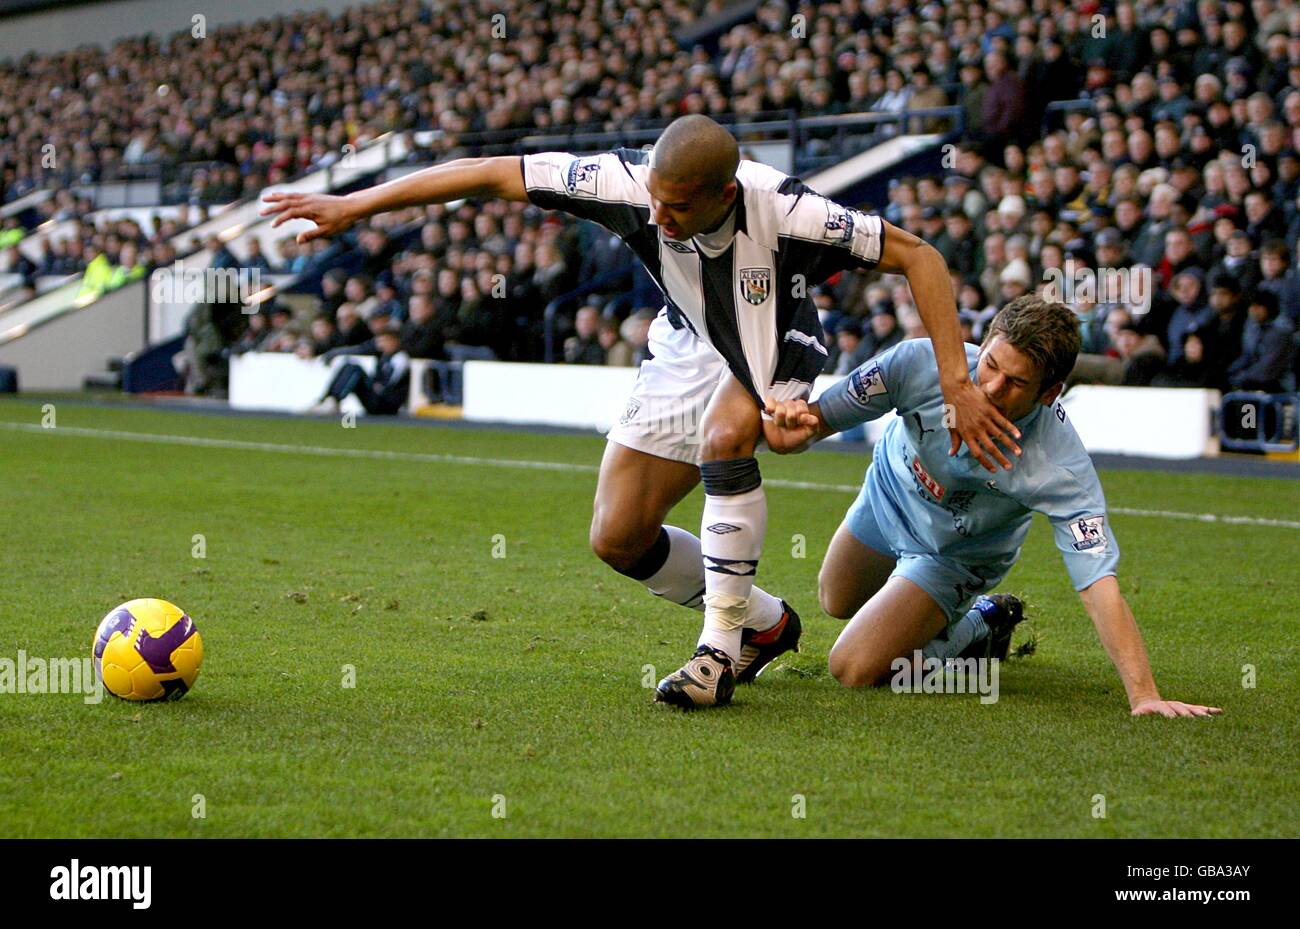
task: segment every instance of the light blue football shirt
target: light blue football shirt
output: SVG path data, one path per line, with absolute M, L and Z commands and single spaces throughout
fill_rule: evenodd
M 866 475 L 865 488 L 880 530 L 895 553 L 931 554 L 966 564 L 984 564 L 1015 560 L 1028 531 L 1033 511 L 1047 515 L 1074 587 L 1078 591 L 1117 571 L 1119 549 L 1107 520 L 1105 500 L 1096 470 L 1059 401 L 1049 408 L 1040 404 L 1015 423 L 1021 433 L 1022 454 L 1011 471 L 987 472 L 963 444 L 956 456 L 949 457 L 950 433 L 943 427 L 944 405 L 933 347 L 929 339 L 906 340 L 862 365 L 819 396 L 820 412 L 829 426 L 838 432 L 896 409 L 900 417 L 885 429 Z M 965 345 L 972 380 L 978 384 L 978 346 Z

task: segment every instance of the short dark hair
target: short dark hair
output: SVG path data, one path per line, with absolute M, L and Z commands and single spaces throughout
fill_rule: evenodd
M 1289 263 L 1290 256 L 1288 248 L 1285 241 L 1280 239 L 1272 239 L 1263 243 L 1260 250 L 1261 256 L 1265 254 L 1269 254 L 1280 258 L 1284 261 Z
M 1048 301 L 1035 294 L 1026 294 L 1011 301 L 999 310 L 990 323 L 982 340 L 986 346 L 998 335 L 1029 357 L 1042 371 L 1038 396 L 1065 380 L 1074 367 L 1081 345 L 1079 324 L 1073 312 L 1063 303 Z
M 1279 314 L 1280 310 L 1280 302 L 1276 294 L 1267 290 L 1259 289 L 1252 294 L 1250 301 L 1251 305 L 1258 305 L 1264 308 L 1269 320 L 1276 318 Z

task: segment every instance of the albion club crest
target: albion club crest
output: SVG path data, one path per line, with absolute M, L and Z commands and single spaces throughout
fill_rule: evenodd
M 742 268 L 739 273 L 741 292 L 748 303 L 755 305 L 760 305 L 768 298 L 771 292 L 771 268 Z

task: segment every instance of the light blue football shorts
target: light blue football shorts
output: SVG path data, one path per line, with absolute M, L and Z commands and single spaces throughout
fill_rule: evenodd
M 1002 562 L 968 565 L 937 554 L 925 552 L 901 551 L 887 539 L 879 524 L 870 500 L 868 479 L 846 515 L 845 523 L 851 534 L 864 545 L 897 561 L 890 576 L 903 577 L 922 588 L 943 611 L 950 626 L 965 616 L 978 596 L 992 592 L 1014 563 L 1014 554 Z

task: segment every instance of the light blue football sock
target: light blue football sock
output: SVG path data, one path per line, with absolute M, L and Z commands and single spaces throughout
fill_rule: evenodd
M 989 630 L 979 609 L 972 608 L 962 619 L 948 628 L 946 638 L 936 637 L 922 648 L 922 657 L 931 658 L 947 659 L 957 657 L 967 646 L 988 636 Z

